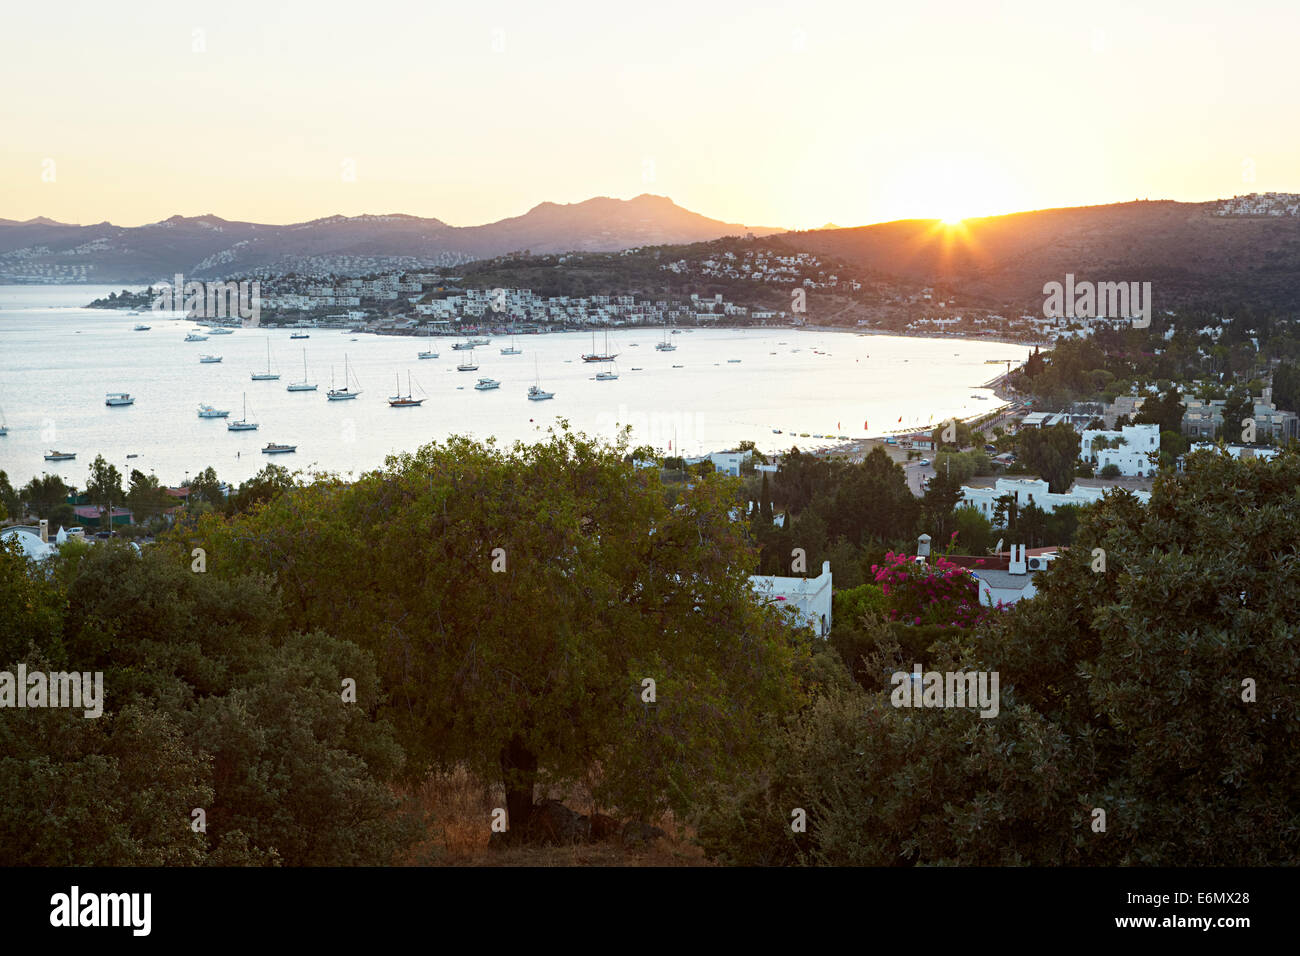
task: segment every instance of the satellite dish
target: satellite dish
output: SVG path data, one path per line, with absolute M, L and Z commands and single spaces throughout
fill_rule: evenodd
M 995 554 L 1000 554 L 1003 548 L 1004 543 L 1004 539 L 1000 538 L 997 543 L 995 547 Z

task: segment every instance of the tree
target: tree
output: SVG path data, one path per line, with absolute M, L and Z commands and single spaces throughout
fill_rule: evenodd
M 162 488 L 156 476 L 144 474 L 137 469 L 132 469 L 125 500 L 133 515 L 135 522 L 141 523 L 157 516 L 172 504 L 171 499 Z
M 1223 423 L 1219 430 L 1218 437 L 1229 443 L 1240 443 L 1246 440 L 1246 428 L 1242 422 L 1253 418 L 1254 406 L 1248 391 L 1240 388 L 1233 388 L 1229 393 L 1223 408 Z
M 1119 477 L 1121 473 L 1119 466 L 1113 463 L 1109 463 L 1102 467 L 1098 473 L 1100 478 L 1109 479 L 1113 479 Z
M 1160 398 L 1149 397 L 1145 400 L 1140 411 L 1134 419 L 1134 424 L 1158 424 L 1162 432 L 1180 433 L 1185 407 L 1177 389 L 1170 387 Z
M 91 466 L 86 492 L 91 503 L 100 509 L 101 515 L 106 516 L 102 522 L 102 527 L 108 529 L 112 527 L 111 507 L 124 504 L 125 494 L 122 487 L 122 476 L 115 466 L 107 462 L 102 455 L 98 455 Z
M 763 472 L 759 494 L 759 507 L 758 512 L 759 520 L 765 525 L 771 525 L 773 520 L 773 513 L 769 490 L 768 476 L 768 472 Z
M 960 476 L 950 476 L 946 469 L 939 469 L 932 478 L 921 501 L 921 530 L 930 534 L 934 540 L 946 540 L 953 529 L 952 518 L 954 509 L 963 498 L 963 494 Z
M 286 467 L 268 463 L 261 471 L 240 485 L 238 491 L 231 496 L 227 504 L 232 511 L 249 511 L 257 505 L 271 500 L 276 496 L 294 487 L 294 479 Z
M 1064 493 L 1072 484 L 1080 446 L 1078 434 L 1070 424 L 1062 424 L 1047 427 L 1023 429 L 1019 437 L 1021 463 L 1036 472 L 1049 482 L 1049 490 L 1053 493 Z
M 752 764 L 771 715 L 785 713 L 797 696 L 792 667 L 809 638 L 793 637 L 780 616 L 754 602 L 748 575 L 754 563 L 741 524 L 730 519 L 737 483 L 723 476 L 704 476 L 670 509 L 656 473 L 632 470 L 622 459 L 625 446 L 605 447 L 564 429 L 544 443 L 502 450 L 459 437 L 390 459 L 384 468 L 347 485 L 323 479 L 276 498 L 250 514 L 203 517 L 196 538 L 206 544 L 210 570 L 238 567 L 272 574 L 284 594 L 287 619 L 297 630 L 331 629 L 374 653 L 387 701 L 377 712 L 393 719 L 417 780 L 429 767 L 459 764 L 504 783 L 510 830 L 517 837 L 528 834 L 535 785 L 593 777 L 599 801 L 639 815 L 688 806 L 698 788 Z M 656 700 L 643 699 L 649 678 L 656 683 Z
M 1281 362 L 1274 371 L 1272 382 L 1272 399 L 1278 408 L 1295 412 L 1300 410 L 1300 368 L 1294 362 Z
M 952 528 L 957 534 L 955 541 L 956 548 L 959 553 L 978 555 L 985 554 L 995 545 L 995 536 L 992 524 L 980 510 L 970 505 L 964 505 L 954 509 L 951 521 Z
M 19 494 L 12 486 L 5 471 L 0 470 L 0 519 L 7 517 L 20 518 L 22 514 L 22 502 Z
M 1291 555 L 1300 527 L 1293 491 L 1300 483 L 1300 455 L 1289 451 L 1270 463 L 1206 453 L 1192 455 L 1185 473 L 1162 478 L 1145 506 L 1128 492 L 1113 492 L 1082 513 L 1076 543 L 1035 578 L 1038 595 L 942 644 L 931 644 L 926 669 L 1000 674 L 1000 715 L 985 721 L 969 706 L 920 711 L 892 706 L 891 671 L 911 668 L 886 628 L 878 628 L 858 685 L 828 679 L 805 710 L 776 733 L 769 765 L 715 793 L 698 831 L 708 854 L 725 862 L 912 866 L 917 865 L 1280 866 L 1300 857 L 1300 805 L 1295 801 L 1300 735 L 1278 731 L 1300 720 L 1300 628 L 1293 610 L 1300 572 Z M 807 808 L 807 832 L 792 834 L 789 812 L 792 806 Z M 1105 839 L 1091 831 L 1097 809 L 1107 809 Z M 1105 569 L 1097 570 L 1096 548 L 1105 552 Z
M 189 487 L 188 504 L 205 503 L 216 509 L 224 508 L 226 501 L 221 484 L 213 467 L 209 466 L 197 474 L 190 480 Z
M 35 514 L 37 518 L 49 518 L 51 512 L 57 505 L 65 503 L 72 490 L 56 475 L 44 474 L 38 478 L 33 478 L 23 487 L 20 496 L 27 509 Z

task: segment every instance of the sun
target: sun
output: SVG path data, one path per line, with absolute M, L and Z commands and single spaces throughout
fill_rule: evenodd
M 953 215 L 944 215 L 940 217 L 940 222 L 947 226 L 954 227 L 962 225 L 966 217 L 962 215 Z

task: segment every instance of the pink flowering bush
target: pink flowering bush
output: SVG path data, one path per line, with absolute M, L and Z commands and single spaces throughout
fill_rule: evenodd
M 873 578 L 885 594 L 889 618 L 912 625 L 926 624 L 942 627 L 967 628 L 978 626 L 991 614 L 1003 609 L 1001 602 L 994 608 L 979 605 L 978 581 L 969 570 L 938 556 L 930 563 L 919 563 L 907 555 L 888 552 L 885 565 L 872 565 Z

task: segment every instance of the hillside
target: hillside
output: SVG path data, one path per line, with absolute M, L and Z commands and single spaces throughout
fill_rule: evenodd
M 613 251 L 649 244 L 686 243 L 751 232 L 764 236 L 780 230 L 726 223 L 683 209 L 664 197 L 643 195 L 627 201 L 601 197 L 574 204 L 542 203 L 523 215 L 480 226 L 456 227 L 436 219 L 398 214 L 330 217 L 303 223 L 279 225 L 229 221 L 216 216 L 176 217 L 139 227 L 119 227 L 106 222 L 91 226 L 70 226 L 39 219 L 21 223 L 0 219 L 0 281 L 150 282 L 181 272 L 195 278 L 290 272 L 357 274 L 392 268 L 438 268 L 526 249 L 538 253 L 572 250 Z
M 1278 309 L 1300 309 L 1300 217 L 1215 216 L 1219 203 L 1186 204 L 1168 200 L 1046 210 L 970 220 L 951 228 L 932 220 L 905 220 L 869 226 L 785 233 L 780 240 L 792 247 L 842 259 L 860 268 L 945 286 L 965 300 L 983 301 L 992 306 L 1041 307 L 1043 283 L 1063 280 L 1066 273 L 1095 281 L 1151 281 L 1156 308 L 1196 303 L 1244 301 Z

